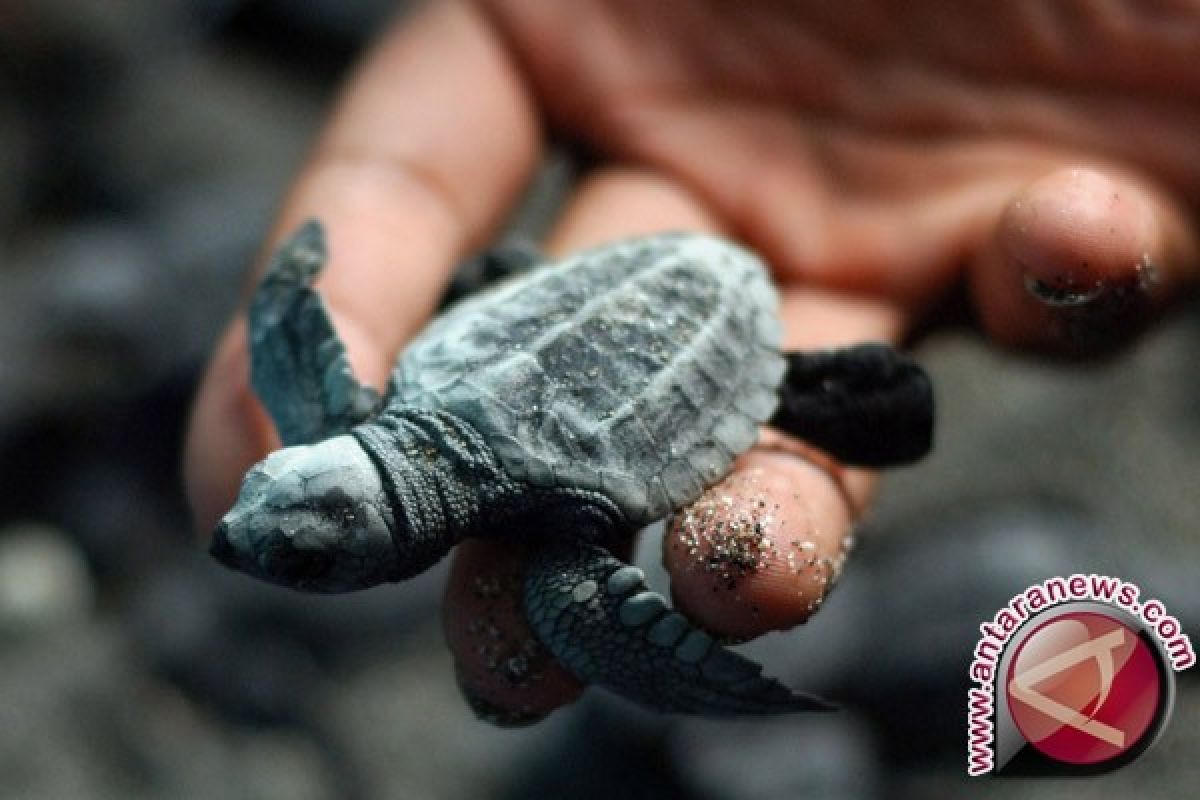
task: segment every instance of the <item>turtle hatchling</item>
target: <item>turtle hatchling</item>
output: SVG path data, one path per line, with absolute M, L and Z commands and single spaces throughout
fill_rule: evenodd
M 327 260 L 323 229 L 311 220 L 278 250 L 248 310 L 252 383 L 286 445 L 248 471 L 235 504 L 217 526 L 211 551 L 221 562 L 259 578 L 309 592 L 343 592 L 403 580 L 426 570 L 465 537 L 520 540 L 534 553 L 522 582 L 524 612 L 538 640 L 573 674 L 656 710 L 712 715 L 786 712 L 827 707 L 822 701 L 763 676 L 759 665 L 719 645 L 645 586 L 641 570 L 615 559 L 605 547 L 689 504 L 730 472 L 735 457 L 752 446 L 762 423 L 775 426 L 855 465 L 882 466 L 915 461 L 931 447 L 933 403 L 930 384 L 922 369 L 887 346 L 871 344 L 809 354 L 781 352 L 777 296 L 763 263 L 752 253 L 719 237 L 690 233 L 651 235 L 595 247 L 550 264 L 532 255 L 509 275 L 449 306 L 399 355 L 384 396 L 358 382 L 313 281 Z

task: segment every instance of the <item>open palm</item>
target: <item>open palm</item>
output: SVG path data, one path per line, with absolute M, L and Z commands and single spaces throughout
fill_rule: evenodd
M 868 339 L 896 339 L 965 278 L 983 329 L 1005 344 L 1079 353 L 1119 344 L 1196 277 L 1200 176 L 1200 5 L 1019 2 L 977 4 L 872 0 L 838 3 L 599 0 L 446 2 L 432 3 L 384 37 L 351 82 L 283 210 L 273 242 L 308 216 L 320 216 L 330 231 L 333 262 L 322 282 L 359 374 L 381 383 L 397 350 L 427 319 L 454 262 L 489 238 L 534 167 L 546 129 L 587 146 L 595 160 L 550 236 L 547 247 L 562 252 L 612 238 L 668 228 L 713 229 L 746 243 L 771 263 L 781 287 L 787 347 L 818 347 Z M 505 641 L 526 639 L 512 593 L 522 554 L 494 543 L 470 542 L 459 551 L 447 595 L 446 626 L 464 686 L 479 709 L 511 721 L 533 718 L 572 698 L 580 688 L 553 664 L 541 663 L 534 683 L 494 668 L 506 654 L 478 638 L 480 617 L 506 631 Z M 205 528 L 230 504 L 242 472 L 276 443 L 248 386 L 244 324 L 238 321 L 220 347 L 197 401 L 188 451 L 189 489 L 200 525 Z M 777 540 L 810 538 L 823 558 L 838 559 L 842 533 L 870 491 L 870 476 L 841 470 L 800 445 L 768 432 L 725 487 L 743 504 L 767 497 L 777 510 Z M 683 523 L 666 540 L 676 602 L 713 631 L 744 637 L 803 621 L 821 597 L 779 554 L 740 575 L 738 592 L 711 592 L 714 576 L 674 542 Z

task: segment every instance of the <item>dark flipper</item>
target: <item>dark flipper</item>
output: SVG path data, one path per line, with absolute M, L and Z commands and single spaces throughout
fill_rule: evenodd
M 536 244 L 527 239 L 510 238 L 464 262 L 457 269 L 439 304 L 439 308 L 444 308 L 473 293 L 515 275 L 522 273 L 543 262 L 544 256 Z
M 784 354 L 789 365 L 780 389 L 781 403 L 769 424 L 821 448 L 847 463 L 873 467 L 910 463 L 926 455 L 932 447 L 934 403 L 931 381 L 919 365 L 885 344 L 866 344 L 832 351 Z
M 321 297 L 310 287 L 327 259 L 324 233 L 320 223 L 312 219 L 300 228 L 277 252 L 251 301 L 249 316 L 252 385 L 275 423 L 285 446 L 310 443 L 350 429 L 370 416 L 380 407 L 379 393 L 355 380 L 343 344 L 337 335 Z
M 775 680 L 761 676 L 761 666 L 721 646 L 677 613 L 669 610 L 661 596 L 646 589 L 641 570 L 618 561 L 602 548 L 582 543 L 566 542 L 538 551 L 524 581 L 524 611 L 538 637 L 562 664 L 584 681 L 602 685 L 635 702 L 660 711 L 713 715 L 768 714 L 810 710 L 829 710 L 831 706 L 814 697 L 792 691 Z

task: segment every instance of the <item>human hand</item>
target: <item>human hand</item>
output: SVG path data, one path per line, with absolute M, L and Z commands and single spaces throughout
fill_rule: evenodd
M 1107 4 L 983 4 L 859 2 L 834 6 L 769 1 L 736 6 L 719 0 L 646 4 L 631 0 L 447 2 L 434 2 L 384 37 L 353 79 L 280 214 L 271 245 L 309 216 L 324 220 L 333 258 L 320 283 L 360 378 L 381 386 L 397 350 L 429 317 L 453 264 L 488 239 L 537 161 L 542 121 L 594 148 L 599 162 L 573 195 L 547 244 L 556 253 L 618 237 L 664 229 L 706 229 L 738 238 L 770 262 L 781 287 L 787 349 L 811 349 L 870 339 L 899 340 L 923 314 L 965 280 L 984 331 L 1003 344 L 1075 354 L 1123 342 L 1196 276 L 1200 122 L 1193 58 L 1200 35 L 1200 10 L 1145 19 Z M 736 590 L 725 590 L 728 559 L 709 555 L 715 541 L 702 535 L 693 555 L 684 512 L 663 551 L 678 606 L 711 631 L 741 638 L 795 625 L 811 614 L 828 584 L 812 577 L 840 561 L 842 536 L 871 493 L 870 475 L 838 467 L 776 434 L 768 434 L 718 492 L 739 498 L 732 515 L 751 515 L 760 500 L 773 512 L 764 537 L 774 544 L 736 575 Z M 532 683 L 504 671 L 508 644 L 528 637 L 511 594 L 522 555 L 509 545 L 471 540 L 459 548 L 447 591 L 446 628 L 463 684 L 479 709 L 509 720 L 537 717 L 579 694 L 579 684 L 552 663 L 524 665 L 544 677 Z M 243 472 L 278 443 L 249 386 L 244 322 L 236 321 L 222 341 L 197 399 L 187 451 L 188 492 L 203 531 L 231 504 Z

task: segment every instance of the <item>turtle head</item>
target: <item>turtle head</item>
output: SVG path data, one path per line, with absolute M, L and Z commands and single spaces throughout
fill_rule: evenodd
M 233 508 L 222 518 L 214 533 L 211 554 L 224 564 L 270 582 L 306 591 L 337 592 L 363 588 L 395 578 L 397 555 L 390 528 L 391 514 L 377 469 L 354 437 L 342 434 L 314 445 L 289 446 L 268 456 L 247 473 Z

